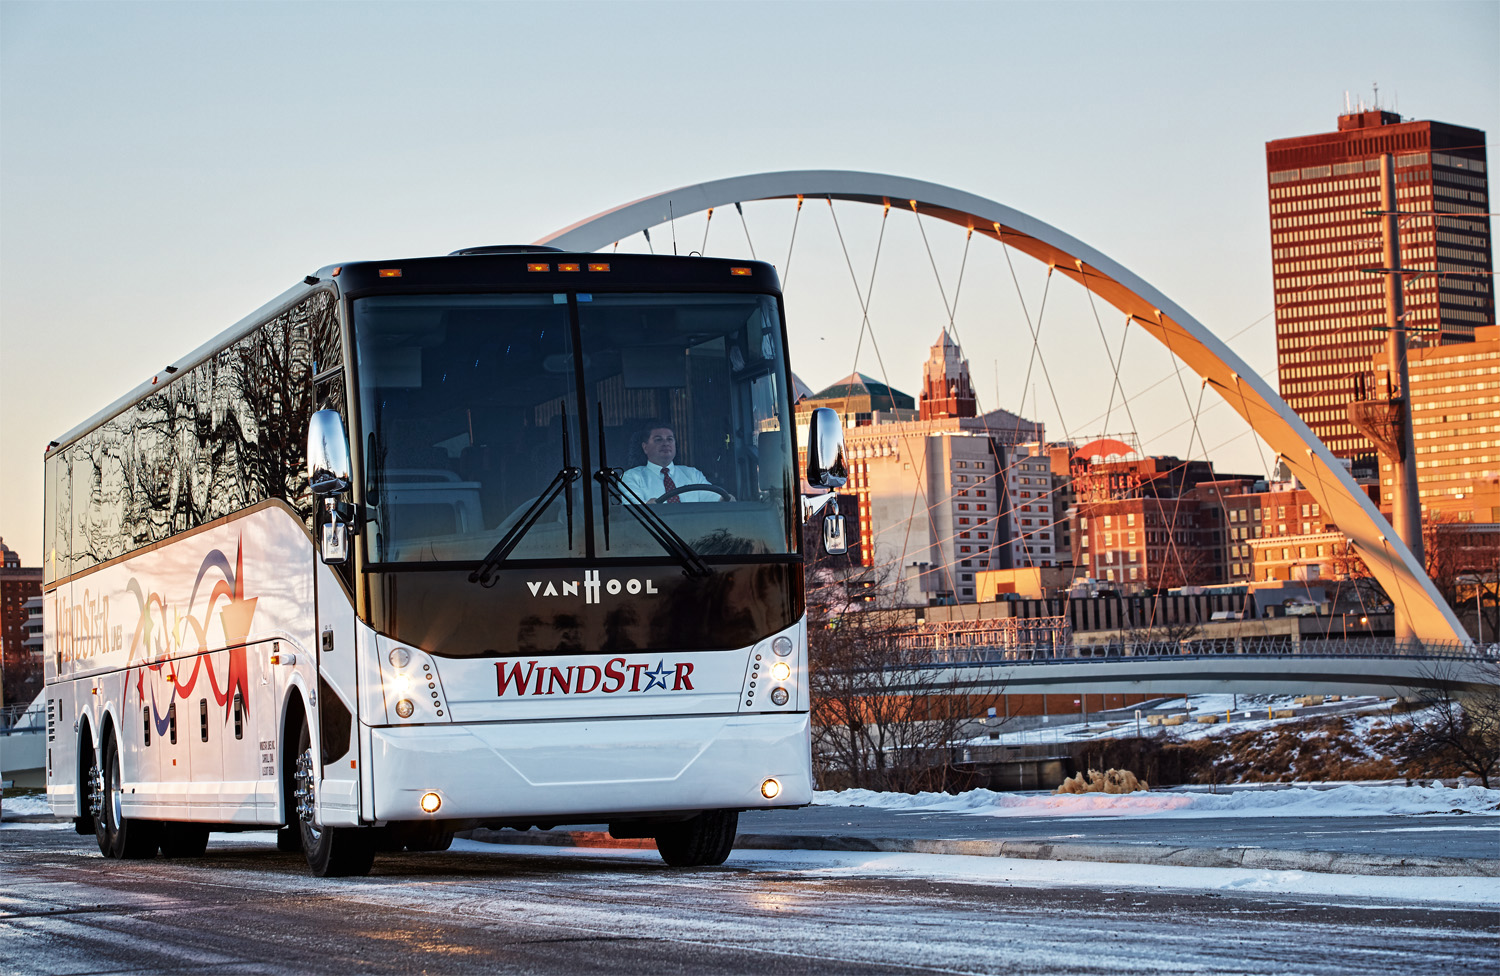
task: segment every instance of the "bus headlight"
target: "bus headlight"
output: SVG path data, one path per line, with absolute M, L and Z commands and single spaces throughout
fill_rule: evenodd
M 791 656 L 793 649 L 793 643 L 790 638 L 783 636 L 778 636 L 772 643 L 773 652 L 778 656 L 783 657 Z
M 414 706 L 412 701 L 408 699 L 402 699 L 396 703 L 396 711 L 399 716 L 404 719 L 412 716 L 414 712 Z
M 441 798 L 437 793 L 429 791 L 423 794 L 420 800 L 420 806 L 423 812 L 430 814 L 437 812 L 441 805 Z
M 785 681 L 790 677 L 791 671 L 789 664 L 781 661 L 776 661 L 771 667 L 770 672 L 773 679 L 777 681 Z
M 777 779 L 771 778 L 767 778 L 761 785 L 760 789 L 763 796 L 768 799 L 773 799 L 777 797 L 781 791 L 781 786 Z
M 402 647 L 395 647 L 388 653 L 388 659 L 391 665 L 399 669 L 405 667 L 410 663 L 411 657 L 410 651 L 406 648 Z
M 773 703 L 778 706 L 785 705 L 789 699 L 789 695 L 787 691 L 784 687 L 776 687 L 771 691 L 770 696 Z

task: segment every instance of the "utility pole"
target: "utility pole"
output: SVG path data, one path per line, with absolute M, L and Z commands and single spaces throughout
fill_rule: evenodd
M 1395 161 L 1392 153 L 1381 156 L 1380 183 L 1380 210 L 1367 212 L 1381 217 L 1383 266 L 1364 270 L 1384 275 L 1386 347 L 1389 387 L 1384 396 L 1371 395 L 1348 404 L 1348 416 L 1351 423 L 1376 445 L 1381 458 L 1392 466 L 1391 521 L 1395 535 L 1405 543 L 1419 566 L 1425 567 L 1423 538 L 1412 421 L 1407 349 L 1408 328 L 1404 320 L 1402 285 L 1404 270 L 1400 265 L 1399 218 L 1395 180 Z M 1409 639 L 1416 636 L 1403 611 L 1404 601 L 1396 600 L 1394 610 L 1396 638 Z
M 1389 362 L 1393 401 L 1398 405 L 1399 413 L 1394 433 L 1399 440 L 1396 456 L 1392 457 L 1393 475 L 1392 521 L 1396 534 L 1407 546 L 1420 566 L 1425 566 L 1420 504 L 1416 469 L 1407 355 L 1407 333 L 1403 318 L 1402 271 L 1400 265 L 1399 224 L 1394 155 L 1387 152 L 1381 159 L 1381 193 L 1383 264 L 1385 271 L 1385 323 L 1387 331 L 1386 349 Z M 1406 636 L 1399 632 L 1406 626 L 1397 613 L 1397 637 Z

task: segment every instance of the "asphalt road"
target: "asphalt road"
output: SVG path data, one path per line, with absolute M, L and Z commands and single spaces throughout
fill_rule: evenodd
M 89 839 L 55 826 L 7 825 L 0 833 L 0 973 L 55 974 L 146 972 L 242 973 L 753 972 L 758 974 L 928 972 L 1124 973 L 1197 972 L 1342 974 L 1498 973 L 1496 913 L 1459 908 L 1397 906 L 1343 898 L 1303 898 L 1111 888 L 939 882 L 906 877 L 831 877 L 814 869 L 737 854 L 722 868 L 681 871 L 646 857 L 494 848 L 380 857 L 369 879 L 313 880 L 299 856 L 277 853 L 268 834 L 216 835 L 205 858 L 195 861 L 106 862 Z
M 1234 847 L 1388 855 L 1398 857 L 1500 858 L 1500 817 L 1467 815 L 1324 817 L 1092 817 L 1060 818 L 995 817 L 957 813 L 911 813 L 864 807 L 813 806 L 791 811 L 751 811 L 740 814 L 739 832 L 826 836 L 903 837 L 926 839 L 1036 841 L 1219 848 Z

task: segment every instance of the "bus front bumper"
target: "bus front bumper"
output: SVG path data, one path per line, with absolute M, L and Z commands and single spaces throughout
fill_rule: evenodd
M 812 801 L 809 714 L 785 713 L 776 715 L 698 716 L 436 726 L 382 727 L 371 729 L 372 752 L 366 767 L 373 782 L 375 819 L 381 820 L 535 819 L 555 823 L 598 822 L 608 816 L 716 809 L 750 809 L 806 805 Z M 431 815 L 422 810 L 421 800 L 434 792 L 442 803 Z M 761 788 L 768 778 L 776 780 L 781 792 L 768 800 Z

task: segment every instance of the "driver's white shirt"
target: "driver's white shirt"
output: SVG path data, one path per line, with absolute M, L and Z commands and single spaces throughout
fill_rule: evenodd
M 624 483 L 645 501 L 650 501 L 662 495 L 666 490 L 662 467 L 653 463 L 626 470 L 622 477 Z M 708 478 L 695 467 L 674 464 L 666 466 L 676 488 L 681 488 L 689 485 L 708 484 Z M 693 491 L 681 493 L 677 496 L 682 502 L 719 501 L 721 497 L 715 492 Z

